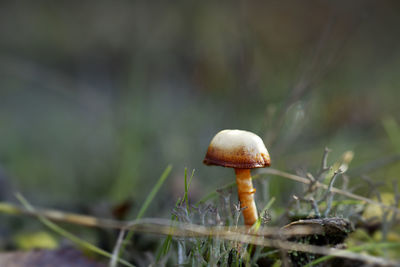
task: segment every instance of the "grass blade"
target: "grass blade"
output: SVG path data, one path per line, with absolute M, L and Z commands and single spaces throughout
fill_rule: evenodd
M 187 210 L 189 211 L 189 207 L 188 194 L 189 189 L 192 179 L 194 175 L 195 170 L 193 168 L 190 178 L 188 182 L 187 175 L 187 168 L 185 168 L 184 178 L 185 188 L 184 199 L 183 197 L 182 202 L 185 201 L 186 203 Z
M 151 191 L 147 197 L 144 203 L 139 211 L 137 217 L 136 215 L 136 219 L 141 219 L 148 208 L 155 196 L 156 195 L 170 173 L 172 169 L 172 165 L 168 165 Z
M 165 239 L 161 247 L 161 248 L 157 254 L 156 260 L 158 261 L 156 262 L 160 261 L 161 257 L 165 256 L 168 252 L 170 248 L 172 240 L 172 234 L 174 233 L 170 233 Z M 171 218 L 172 221 L 175 222 L 177 221 L 177 219 L 175 215 L 172 215 Z M 179 205 L 180 200 L 179 198 L 175 204 L 175 207 Z
M 184 178 L 185 186 L 185 191 L 184 196 L 181 201 L 179 199 L 174 206 L 178 206 L 179 202 L 181 202 L 186 201 L 186 205 L 188 212 L 189 210 L 188 191 L 193 178 L 194 177 L 195 169 L 193 169 L 189 181 L 187 181 L 187 168 L 185 168 Z M 166 255 L 169 251 L 172 239 L 172 232 L 171 234 L 167 236 L 162 245 L 161 248 L 157 254 L 157 263 L 161 258 L 161 257 Z M 172 216 L 171 220 L 176 221 L 178 219 L 174 216 Z
M 168 165 L 158 180 L 145 200 L 143 204 L 136 217 L 136 219 L 138 219 L 142 218 L 147 209 L 165 181 L 169 175 L 172 169 L 172 165 Z M 121 247 L 121 251 L 124 251 L 127 242 L 130 241 L 134 233 L 134 231 L 130 230 L 127 234 Z M 121 256 L 121 252 L 120 253 Z
M 81 239 L 73 234 L 67 231 L 56 224 L 52 222 L 46 218 L 38 214 L 37 216 L 39 220 L 46 226 L 50 229 L 64 237 L 68 239 L 79 246 L 83 247 L 98 254 L 106 257 L 112 259 L 112 254 L 86 241 Z M 15 195 L 17 198 L 26 209 L 31 212 L 35 212 L 34 207 L 19 193 Z M 118 262 L 126 266 L 133 267 L 135 266 L 126 261 L 122 259 L 117 259 Z

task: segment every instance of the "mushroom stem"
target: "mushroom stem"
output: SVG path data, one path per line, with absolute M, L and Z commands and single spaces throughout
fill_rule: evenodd
M 244 208 L 243 213 L 245 225 L 250 226 L 254 224 L 258 218 L 258 215 L 254 199 L 255 188 L 253 188 L 250 169 L 241 169 L 235 168 L 236 180 L 238 191 L 239 200 L 242 208 Z

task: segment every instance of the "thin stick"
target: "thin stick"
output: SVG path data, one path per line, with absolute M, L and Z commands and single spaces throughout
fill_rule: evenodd
M 90 216 L 65 212 L 58 211 L 54 210 L 41 209 L 37 208 L 34 210 L 30 210 L 11 203 L 4 202 L 0 202 L 0 212 L 15 215 L 42 216 L 53 221 L 57 221 L 91 227 L 98 227 L 119 229 L 123 229 L 127 226 L 126 222 L 108 219 L 98 218 Z
M 57 233 L 61 235 L 78 245 L 105 257 L 112 258 L 112 254 L 82 239 L 75 235 L 60 227 L 56 224 L 52 222 L 42 215 L 36 214 L 37 218 L 41 222 L 50 229 Z M 34 207 L 28 203 L 26 199 L 22 195 L 18 194 L 16 196 L 20 202 L 24 205 L 26 209 L 33 213 L 35 213 Z M 125 260 L 121 259 L 116 260 L 126 266 L 134 267 L 135 266 Z
M 332 192 L 354 199 L 364 201 L 368 203 L 378 205 L 381 207 L 400 213 L 400 209 L 396 207 L 387 205 L 385 204 L 359 195 L 346 191 L 333 187 L 332 186 L 331 191 Z M 293 180 L 299 182 L 306 184 L 310 184 L 310 180 L 306 178 L 296 175 L 284 172 L 276 169 L 270 168 L 262 171 L 259 173 L 266 174 L 271 174 L 279 176 Z M 321 188 L 328 189 L 328 186 L 317 181 L 314 185 Z M 255 179 L 255 177 L 252 178 Z
M 310 253 L 341 257 L 363 261 L 384 266 L 392 266 L 397 263 L 373 256 L 356 253 L 346 250 L 337 249 L 312 245 L 301 244 L 272 238 L 270 237 L 278 237 L 297 233 L 289 231 L 290 232 L 283 231 L 279 228 L 269 227 L 262 227 L 256 234 L 248 233 L 248 228 L 239 226 L 237 230 L 230 229 L 229 227 L 207 227 L 200 225 L 187 224 L 174 222 L 170 220 L 160 219 L 142 219 L 129 222 L 112 221 L 112 225 L 108 222 L 107 226 L 123 226 L 122 229 L 129 229 L 142 232 L 166 235 L 173 233 L 173 237 L 217 237 L 226 240 L 247 243 L 262 246 L 278 248 L 285 250 L 300 251 Z M 8 210 L 16 214 L 19 212 L 37 216 L 45 221 L 46 215 L 54 215 L 54 212 L 47 213 L 43 211 L 39 214 L 34 208 L 30 206 L 29 210 L 23 210 L 11 205 Z M 99 224 L 104 220 L 87 216 L 75 215 L 77 216 L 66 216 L 63 218 L 92 218 L 92 222 L 97 222 L 97 226 L 104 226 Z M 297 231 L 304 233 L 311 233 L 315 232 L 313 228 L 306 227 Z M 57 220 L 61 220 L 63 212 L 58 212 Z M 391 246 L 400 246 L 400 243 L 385 243 Z M 89 225 L 85 220 L 84 225 Z M 46 221 L 48 225 L 51 222 Z M 259 237 L 254 235 L 260 235 Z M 108 256 L 112 256 L 110 253 Z
M 118 256 L 121 246 L 122 246 L 125 233 L 125 230 L 123 229 L 121 230 L 120 230 L 116 244 L 113 250 L 112 256 L 110 260 L 109 267 L 117 267 L 119 256 L 119 254 Z
M 0 212 L 16 215 L 26 215 L 38 217 L 39 216 L 50 220 L 73 224 L 90 227 L 107 228 L 125 230 L 137 230 L 143 232 L 164 234 L 165 233 L 177 232 L 176 235 L 184 237 L 198 233 L 203 236 L 205 232 L 214 233 L 220 233 L 224 231 L 228 231 L 231 233 L 248 233 L 248 227 L 237 227 L 237 229 L 233 231 L 230 227 L 203 227 L 205 226 L 177 222 L 173 220 L 154 218 L 149 218 L 139 219 L 132 221 L 122 221 L 99 218 L 89 216 L 58 211 L 48 210 L 35 208 L 34 210 L 29 210 L 10 203 L 4 203 L 0 203 Z M 260 236 L 269 236 L 267 237 L 277 236 L 277 233 L 287 235 L 298 234 L 298 232 L 281 232 L 278 227 L 265 227 L 259 231 Z M 306 231 L 310 234 L 317 234 L 313 229 L 303 228 L 302 231 Z M 192 230 L 197 228 L 200 232 Z

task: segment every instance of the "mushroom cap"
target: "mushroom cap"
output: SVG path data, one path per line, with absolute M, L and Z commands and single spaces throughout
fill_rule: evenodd
M 242 130 L 223 130 L 218 132 L 211 141 L 207 151 L 207 153 L 203 162 L 207 165 L 215 165 L 234 168 L 248 169 L 265 167 L 270 166 L 270 156 L 261 138 L 257 135 L 251 132 Z

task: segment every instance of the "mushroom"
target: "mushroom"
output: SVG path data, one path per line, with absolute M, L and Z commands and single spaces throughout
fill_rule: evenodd
M 248 131 L 238 130 L 222 130 L 214 136 L 209 146 L 204 160 L 204 164 L 209 165 L 216 165 L 226 167 L 234 168 L 236 176 L 236 180 L 240 204 L 243 211 L 245 225 L 251 226 L 256 222 L 258 215 L 254 199 L 255 188 L 253 188 L 251 177 L 251 169 L 256 168 L 260 168 L 270 166 L 270 156 L 261 138 L 257 135 Z

